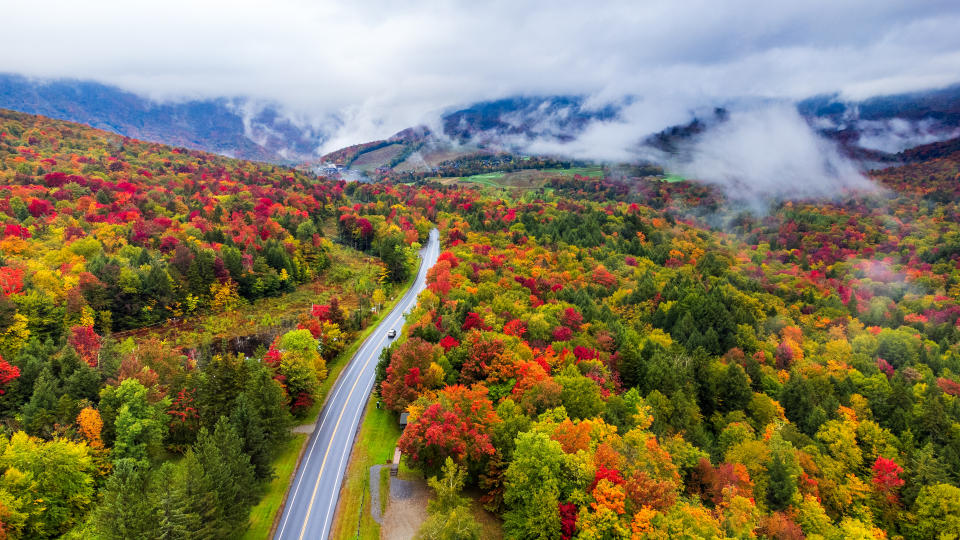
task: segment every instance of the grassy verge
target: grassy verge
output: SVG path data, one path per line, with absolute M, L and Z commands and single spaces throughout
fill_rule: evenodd
M 288 448 L 284 448 L 275 459 L 273 463 L 277 476 L 267 487 L 267 490 L 260 502 L 252 509 L 250 517 L 250 527 L 243 537 L 246 540 L 260 540 L 268 538 L 272 527 L 277 518 L 282 503 L 292 480 L 300 454 L 309 437 L 305 434 L 294 434 Z M 393 299 L 389 300 L 363 331 L 354 339 L 351 345 L 337 356 L 328 368 L 328 377 L 320 386 L 317 400 L 306 416 L 308 422 L 315 423 L 333 385 L 358 349 L 377 326 L 385 313 L 389 313 L 406 293 L 412 285 L 417 275 L 413 275 L 399 290 Z M 399 437 L 399 426 L 394 440 Z
M 246 540 L 261 540 L 267 538 L 287 487 L 292 479 L 299 454 L 302 447 L 308 440 L 308 435 L 296 433 L 285 444 L 273 461 L 276 476 L 266 487 L 266 491 L 258 504 L 252 508 L 249 519 L 250 527 L 242 538 Z
M 371 466 L 386 463 L 387 459 L 392 459 L 395 446 L 401 432 L 394 414 L 384 409 L 376 409 L 376 396 L 370 396 L 358 436 L 352 452 L 341 493 L 331 533 L 332 539 L 378 539 L 380 535 L 380 526 L 372 518 L 368 508 L 371 503 L 369 470 Z M 390 474 L 385 467 L 381 472 L 380 485 L 371 487 L 379 490 L 381 497 L 381 509 L 385 508 L 386 499 L 390 494 L 383 473 Z
M 305 416 L 311 423 L 316 421 L 330 391 L 343 370 L 360 347 L 382 320 L 383 316 L 391 311 L 411 287 L 417 275 L 413 275 L 402 287 L 396 295 L 385 303 L 380 312 L 375 315 L 367 326 L 353 341 L 349 347 L 340 353 L 328 367 L 328 376 L 320 385 L 318 392 L 318 399 Z

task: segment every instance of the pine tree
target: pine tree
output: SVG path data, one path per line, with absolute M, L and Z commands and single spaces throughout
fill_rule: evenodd
M 201 418 L 208 429 L 213 428 L 214 423 L 222 416 L 227 416 L 233 411 L 235 398 L 242 392 L 246 384 L 248 375 L 245 363 L 240 356 L 220 355 L 215 355 L 204 368 L 200 375 L 197 396 L 197 403 Z
M 23 426 L 28 433 L 35 435 L 41 435 L 46 433 L 56 420 L 55 413 L 58 402 L 58 385 L 56 379 L 48 367 L 43 369 L 38 377 L 34 386 L 34 391 L 30 400 L 23 409 Z
M 146 274 L 143 280 L 141 294 L 156 304 L 157 308 L 164 308 L 170 303 L 173 293 L 171 281 L 169 276 L 165 268 L 159 261 L 150 266 L 150 270 Z
M 206 474 L 204 467 L 194 450 L 190 448 L 185 455 L 181 463 L 184 507 L 186 516 L 195 516 L 197 527 L 189 531 L 189 538 L 200 540 L 210 540 L 224 537 L 222 529 L 226 526 L 222 523 L 218 510 L 218 499 L 212 482 Z M 205 428 L 201 428 L 200 433 L 209 439 L 209 436 Z
M 739 364 L 732 364 L 727 367 L 724 375 L 721 379 L 719 384 L 720 400 L 720 407 L 722 411 L 744 410 L 749 404 L 752 397 L 752 392 L 749 379 L 743 369 Z
M 184 472 L 174 464 L 167 462 L 155 473 L 152 479 L 149 496 L 155 519 L 153 531 L 153 537 L 159 540 L 198 538 L 202 527 L 199 516 L 190 507 L 190 500 L 187 493 L 187 487 Z
M 788 506 L 792 501 L 793 495 L 796 490 L 796 479 L 791 475 L 788 464 L 784 460 L 779 452 L 774 454 L 769 469 L 769 486 L 767 490 L 767 500 L 771 508 L 775 510 L 782 510 Z
M 251 404 L 255 413 L 261 422 L 267 443 L 274 446 L 289 437 L 289 430 L 292 420 L 287 403 L 287 396 L 279 383 L 272 378 L 272 374 L 263 365 L 258 365 L 259 369 L 253 371 L 243 393 Z
M 219 537 L 236 537 L 246 527 L 250 508 L 255 498 L 255 485 L 254 468 L 250 463 L 250 458 L 242 450 L 243 442 L 225 416 L 221 417 L 212 434 L 205 429 L 200 430 L 194 449 L 196 459 L 202 472 L 202 485 L 214 498 L 214 509 L 212 525 Z M 201 520 L 205 521 L 201 512 Z
M 624 335 L 623 343 L 619 350 L 620 356 L 620 366 L 621 376 L 625 386 L 629 388 L 637 386 L 643 378 L 645 371 L 645 362 L 642 357 L 639 342 L 639 337 L 633 329 L 627 329 Z
M 144 495 L 148 492 L 148 476 L 143 468 L 136 460 L 125 458 L 116 462 L 113 473 L 107 481 L 102 500 L 95 509 L 92 516 L 93 526 L 98 538 L 124 540 L 130 538 L 149 538 L 155 527 L 154 511 L 151 500 Z
M 707 352 L 717 355 L 723 353 L 720 343 L 720 339 L 718 334 L 714 327 L 710 326 L 703 335 L 702 341 L 702 345 Z
M 241 439 L 243 452 L 248 455 L 254 468 L 254 475 L 259 480 L 271 479 L 273 475 L 273 468 L 271 464 L 272 449 L 273 447 L 267 439 L 264 428 L 263 421 L 256 412 L 247 394 L 242 394 L 237 398 L 235 408 L 229 420 Z

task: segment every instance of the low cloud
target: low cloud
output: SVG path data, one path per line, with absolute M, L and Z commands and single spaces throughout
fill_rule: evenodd
M 423 0 L 408 3 L 282 0 L 276 2 L 173 0 L 160 4 L 102 0 L 94 3 L 38 0 L 4 5 L 4 30 L 0 35 L 0 71 L 44 78 L 68 77 L 94 80 L 163 100 L 227 97 L 275 103 L 294 117 L 331 132 L 322 150 L 384 137 L 457 105 L 514 95 L 590 95 L 600 105 L 639 95 L 650 125 L 663 120 L 660 130 L 689 109 L 683 105 L 656 106 L 678 94 L 696 104 L 740 97 L 794 99 L 834 91 L 851 98 L 929 88 L 954 83 L 960 68 L 960 4 L 952 0 L 906 3 L 894 0 L 782 3 L 758 0 L 649 2 L 618 0 L 597 4 L 559 0 L 519 5 L 505 0 L 477 3 Z M 585 145 L 606 144 L 614 134 L 629 136 L 642 118 L 595 126 L 582 136 Z
M 708 129 L 695 140 L 683 157 L 667 159 L 668 163 L 680 173 L 688 177 L 722 186 L 731 198 L 750 200 L 768 196 L 781 197 L 832 197 L 854 190 L 872 190 L 876 187 L 861 173 L 853 162 L 841 155 L 835 144 L 819 136 L 799 114 L 792 104 L 780 103 L 752 109 L 732 111 L 728 120 Z
M 924 119 L 917 121 L 897 118 L 887 120 L 877 121 L 859 120 L 854 125 L 861 133 L 858 141 L 859 145 L 865 148 L 891 153 L 896 153 L 917 146 L 950 139 L 960 137 L 960 128 L 944 126 L 933 118 Z
M 553 137 L 540 137 L 531 141 L 520 138 L 503 141 L 508 146 L 519 146 L 531 153 L 556 154 L 581 159 L 616 162 L 634 161 L 642 155 L 638 151 L 638 144 L 647 137 L 668 127 L 687 123 L 693 119 L 698 109 L 693 99 L 674 96 L 640 98 L 622 107 L 614 119 L 592 121 L 571 141 L 561 141 Z M 541 123 L 554 125 L 559 122 L 542 119 Z
M 873 190 L 876 186 L 860 172 L 856 164 L 841 154 L 836 143 L 821 136 L 798 112 L 794 103 L 786 101 L 754 100 L 714 104 L 728 108 L 728 113 L 717 115 L 712 107 L 694 107 L 693 101 L 666 98 L 662 100 L 641 100 L 624 108 L 615 120 L 590 122 L 572 141 L 560 141 L 552 137 L 506 137 L 499 140 L 502 146 L 521 149 L 527 152 L 560 155 L 573 158 L 611 162 L 651 161 L 686 177 L 722 187 L 729 197 L 753 203 L 772 198 L 833 197 L 855 190 Z M 671 152 L 648 144 L 650 136 L 669 126 L 687 125 L 695 119 L 700 122 L 701 131 L 673 138 Z

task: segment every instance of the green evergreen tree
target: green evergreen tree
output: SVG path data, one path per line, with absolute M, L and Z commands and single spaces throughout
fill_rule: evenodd
M 292 422 L 292 418 L 287 403 L 288 398 L 280 384 L 273 378 L 272 373 L 261 364 L 255 362 L 248 366 L 251 372 L 250 377 L 242 394 L 251 404 L 254 412 L 260 421 L 267 443 L 275 446 L 289 437 L 289 428 Z
M 42 370 L 37 378 L 31 398 L 23 409 L 23 427 L 29 433 L 35 435 L 48 435 L 56 420 L 55 412 L 58 404 L 59 386 L 58 382 L 52 373 L 49 367 Z
M 133 459 L 125 458 L 115 462 L 113 473 L 106 482 L 101 501 L 94 510 L 91 517 L 97 537 L 106 540 L 125 540 L 131 538 L 151 538 L 156 525 L 155 512 L 150 497 L 145 496 L 148 492 L 148 475 L 141 463 Z
M 194 496 L 205 491 L 213 495 L 214 507 L 212 526 L 218 537 L 232 538 L 240 535 L 247 525 L 249 510 L 255 500 L 256 484 L 253 465 L 250 464 L 250 458 L 243 451 L 243 442 L 227 418 L 221 417 L 212 433 L 201 427 L 194 450 L 201 474 L 200 483 L 203 489 L 194 491 Z M 200 511 L 201 519 L 205 521 L 204 512 Z
M 769 484 L 767 490 L 767 500 L 772 510 L 782 510 L 789 506 L 796 491 L 796 479 L 791 473 L 788 463 L 783 458 L 778 451 L 774 455 L 768 468 L 769 478 Z
M 720 409 L 723 411 L 743 410 L 747 408 L 753 395 L 748 377 L 742 367 L 738 364 L 732 364 L 727 366 L 724 374 L 719 382 L 719 387 Z
M 214 488 L 214 484 L 207 474 L 204 467 L 193 448 L 186 453 L 181 463 L 184 509 L 183 516 L 195 516 L 196 528 L 189 530 L 188 538 L 194 538 L 198 540 L 211 540 L 225 537 L 230 528 L 228 524 L 223 523 L 218 506 L 218 495 Z M 200 433 L 209 438 L 206 428 L 201 428 Z M 172 508 L 178 507 L 171 501 Z M 176 516 L 176 510 L 170 516 Z
M 627 329 L 623 335 L 622 344 L 619 349 L 620 359 L 620 371 L 623 383 L 628 388 L 636 387 L 643 380 L 645 369 L 640 343 L 640 339 L 637 333 L 632 329 Z
M 274 447 L 267 438 L 262 419 L 257 415 L 253 405 L 245 392 L 237 398 L 235 407 L 230 419 L 231 423 L 242 441 L 242 451 L 249 456 L 250 462 L 254 468 L 254 475 L 259 480 L 271 479 L 273 475 L 273 468 L 271 464 L 272 451 Z
M 154 474 L 151 483 L 149 495 L 155 518 L 153 537 L 159 540 L 166 540 L 198 538 L 202 527 L 199 517 L 190 507 L 190 501 L 187 492 L 184 470 L 172 463 L 166 462 Z
M 208 429 L 212 429 L 219 418 L 223 416 L 228 416 L 233 412 L 235 398 L 245 389 L 248 376 L 246 362 L 238 355 L 215 355 L 200 372 L 197 396 L 197 404 L 201 418 Z

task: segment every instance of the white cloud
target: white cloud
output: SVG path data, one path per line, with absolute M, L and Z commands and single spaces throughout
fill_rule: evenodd
M 943 126 L 933 119 L 927 118 L 916 121 L 899 118 L 884 120 L 861 120 L 854 122 L 860 133 L 858 143 L 862 147 L 890 153 L 896 153 L 906 149 L 925 144 L 960 137 L 960 128 Z
M 627 95 L 642 96 L 645 110 L 628 121 L 597 127 L 584 135 L 583 144 L 603 144 L 619 129 L 622 135 L 665 127 L 654 125 L 702 103 L 739 97 L 801 98 L 815 93 L 839 91 L 852 98 L 945 85 L 960 75 L 960 5 L 953 1 L 926 2 L 817 0 L 794 3 L 751 1 L 572 2 L 465 2 L 433 0 L 415 2 L 278 0 L 273 2 L 176 0 L 156 2 L 38 0 L 8 3 L 3 10 L 4 29 L 0 36 L 0 70 L 39 77 L 70 77 L 96 80 L 160 99 L 237 96 L 278 103 L 294 117 L 321 124 L 334 115 L 344 121 L 326 148 L 387 136 L 454 105 L 515 94 L 584 94 L 598 104 Z M 655 104 L 670 103 L 662 112 Z
M 686 176 L 721 185 L 730 197 L 754 201 L 769 195 L 792 197 L 813 197 L 834 196 L 849 190 L 871 190 L 875 187 L 849 160 L 840 155 L 835 145 L 817 135 L 792 105 L 782 103 L 731 112 L 729 120 L 707 130 L 693 143 L 687 158 L 674 160 L 673 167 Z

